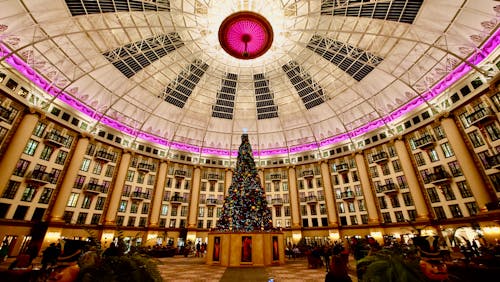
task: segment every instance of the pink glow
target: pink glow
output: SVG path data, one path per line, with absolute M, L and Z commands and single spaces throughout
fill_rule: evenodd
M 221 24 L 218 34 L 221 47 L 230 55 L 239 59 L 251 59 L 256 58 L 264 54 L 271 46 L 273 39 L 272 27 L 266 19 L 260 15 L 252 12 L 245 11 L 233 14 L 227 17 Z
M 159 137 L 146 132 L 137 130 L 132 128 L 95 111 L 87 105 L 68 94 L 55 87 L 17 56 L 11 53 L 9 49 L 0 43 L 0 59 L 4 58 L 6 62 L 31 81 L 47 93 L 61 100 L 70 106 L 93 119 L 132 136 L 136 136 L 148 141 L 183 151 L 213 155 L 221 157 L 236 156 L 238 152 L 224 149 L 203 147 L 166 140 L 165 138 Z M 266 149 L 254 152 L 254 156 L 273 156 L 284 155 L 319 149 L 321 147 L 334 144 L 366 133 L 394 120 L 411 111 L 421 105 L 426 101 L 432 99 L 449 87 L 472 69 L 468 64 L 462 63 L 436 85 L 429 91 L 414 99 L 387 116 L 371 122 L 352 131 L 328 138 L 323 140 L 318 143 L 315 142 L 286 148 L 280 148 Z M 486 58 L 500 43 L 500 30 L 498 30 L 483 46 L 479 53 L 472 56 L 467 60 L 471 64 L 476 65 Z
M 262 49 L 265 45 L 268 37 L 263 26 L 259 23 L 255 21 L 249 20 L 241 20 L 233 23 L 228 27 L 227 32 L 227 39 L 228 47 L 235 52 L 241 54 L 246 51 L 251 55 L 256 53 Z M 247 46 L 245 51 L 245 45 Z

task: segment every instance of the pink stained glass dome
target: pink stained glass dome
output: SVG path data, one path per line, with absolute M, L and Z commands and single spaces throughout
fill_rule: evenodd
M 273 39 L 273 32 L 270 23 L 262 16 L 256 13 L 247 11 L 243 11 L 232 14 L 223 21 L 219 29 L 219 41 L 223 49 L 230 55 L 239 59 L 253 59 L 262 55 L 271 47 Z

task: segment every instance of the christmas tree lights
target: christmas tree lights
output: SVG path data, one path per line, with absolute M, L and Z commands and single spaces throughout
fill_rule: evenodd
M 267 206 L 267 201 L 259 178 L 257 169 L 253 158 L 251 146 L 249 142 L 247 134 L 242 134 L 242 142 L 239 148 L 235 171 L 232 178 L 232 182 L 227 195 L 224 201 L 222 212 L 216 227 L 219 231 L 230 231 L 243 232 L 272 230 L 272 223 L 271 210 Z

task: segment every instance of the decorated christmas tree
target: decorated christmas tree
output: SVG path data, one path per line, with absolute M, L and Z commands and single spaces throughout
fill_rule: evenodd
M 239 148 L 236 166 L 231 185 L 224 202 L 221 216 L 217 223 L 217 229 L 223 231 L 243 231 L 243 232 L 263 230 L 270 230 L 272 226 L 271 210 L 267 207 L 267 202 L 260 181 L 252 153 L 252 151 L 247 134 L 242 134 L 242 142 Z

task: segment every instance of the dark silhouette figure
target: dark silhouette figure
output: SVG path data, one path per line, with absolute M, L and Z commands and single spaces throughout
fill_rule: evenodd
M 42 261 L 42 270 L 43 270 L 47 269 L 48 265 L 49 265 L 53 266 L 57 264 L 57 260 L 61 252 L 57 247 L 55 243 L 51 243 L 43 252 Z

